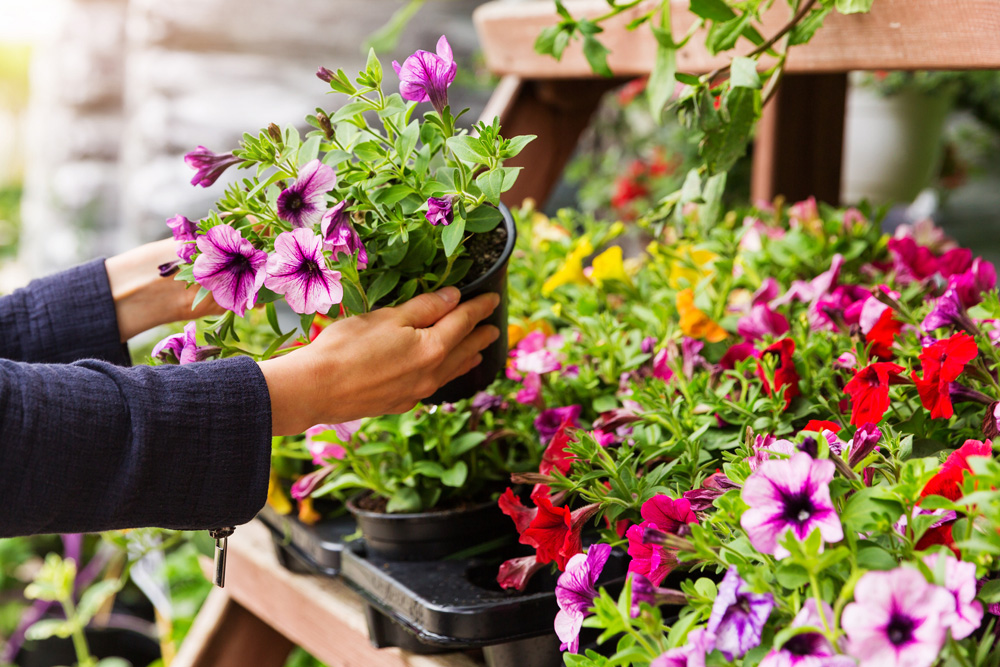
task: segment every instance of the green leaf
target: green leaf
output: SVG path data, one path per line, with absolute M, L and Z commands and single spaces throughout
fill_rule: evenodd
M 502 178 L 501 192 L 506 192 L 513 187 L 523 167 L 502 167 L 498 170 L 501 172 L 503 179 Z
M 318 135 L 314 135 L 306 140 L 299 148 L 297 158 L 298 165 L 303 165 L 313 160 L 317 159 L 319 152 L 320 145 L 322 137 Z
M 886 550 L 881 547 L 874 545 L 859 548 L 857 555 L 857 562 L 859 567 L 869 570 L 890 570 L 896 568 L 899 564 L 896 558 Z
M 405 163 L 408 159 L 416 146 L 419 137 L 420 127 L 420 122 L 415 120 L 404 129 L 397 138 L 396 145 L 396 150 L 401 162 Z
M 803 567 L 786 559 L 780 562 L 775 571 L 775 576 L 779 584 L 786 588 L 793 589 L 799 588 L 809 582 L 809 572 Z
M 69 621 L 54 619 L 46 619 L 37 622 L 28 628 L 25 634 L 26 639 L 33 641 L 38 641 L 54 637 L 66 638 L 72 636 L 74 629 L 74 625 Z
M 486 439 L 487 435 L 481 432 L 468 432 L 452 440 L 449 446 L 449 452 L 453 458 L 459 457 L 465 453 L 481 444 Z
M 607 62 L 607 56 L 611 51 L 597 39 L 591 35 L 584 36 L 583 52 L 592 70 L 597 74 L 601 76 L 611 78 L 613 74 Z
M 280 336 L 284 333 L 280 330 L 280 325 L 277 316 L 276 309 L 273 302 L 266 303 L 265 309 L 268 322 L 275 334 Z
M 368 53 L 366 65 L 366 70 L 376 84 L 380 84 L 383 77 L 383 71 L 382 66 L 375 52 L 374 48 L 370 48 Z
M 733 10 L 722 0 L 691 0 L 690 5 L 690 11 L 700 17 L 708 20 L 717 21 L 727 21 L 736 16 Z
M 762 86 L 761 80 L 756 69 L 756 62 L 753 58 L 741 57 L 734 57 L 732 61 L 730 82 L 733 87 L 743 87 L 755 89 L 760 89 Z
M 983 586 L 978 595 L 979 599 L 988 604 L 991 604 L 1000 602 L 1000 579 L 994 579 L 989 581 Z
M 262 286 L 258 293 L 256 304 L 265 304 L 277 301 L 284 297 L 280 294 L 274 292 L 268 288 Z
M 711 174 L 729 170 L 746 151 L 750 136 L 760 111 L 760 92 L 747 88 L 733 88 L 727 96 L 726 107 L 730 121 L 707 131 L 702 146 L 702 154 Z
M 291 338 L 296 332 L 294 329 L 274 339 L 262 355 L 262 359 L 267 359 L 273 356 L 281 346 Z M 308 330 L 304 330 L 307 332 L 305 336 L 308 336 Z
M 811 40 L 815 33 L 822 25 L 826 16 L 832 10 L 828 6 L 812 10 L 799 24 L 798 23 L 789 35 L 789 46 L 793 46 L 807 43 Z
M 557 35 L 563 30 L 560 25 L 545 27 L 539 34 L 534 43 L 534 48 L 535 52 L 544 55 L 552 55 L 558 60 L 560 56 L 555 53 L 554 48 Z
M 343 305 L 353 314 L 360 314 L 365 312 L 364 302 L 357 286 L 352 282 L 346 281 L 342 281 L 343 293 Z
M 466 219 L 466 231 L 470 233 L 478 233 L 487 232 L 492 230 L 503 220 L 502 215 L 498 209 L 487 205 L 482 205 L 469 212 Z
M 392 291 L 398 283 L 401 277 L 399 271 L 386 271 L 379 275 L 367 288 L 366 293 L 370 303 L 375 304 L 381 299 Z
M 662 122 L 664 110 L 675 89 L 676 83 L 676 49 L 672 44 L 666 45 L 658 39 L 657 51 L 652 70 L 647 83 L 647 97 L 654 120 L 658 123 Z M 669 31 L 653 27 L 654 32 L 659 31 L 669 35 Z
M 507 144 L 499 156 L 503 159 L 511 158 L 516 156 L 521 153 L 524 148 L 532 141 L 537 138 L 536 135 L 520 135 L 509 140 Z
M 308 337 L 311 327 L 313 321 L 315 317 L 315 313 L 308 314 L 300 314 L 300 324 L 301 330 L 304 335 Z
M 457 216 L 455 220 L 442 231 L 442 240 L 444 244 L 444 249 L 447 257 L 453 256 L 461 243 L 464 235 L 465 227 L 465 219 Z
M 724 194 L 727 180 L 727 172 L 722 172 L 709 177 L 706 181 L 702 196 L 705 203 L 700 207 L 700 214 L 699 218 L 703 229 L 708 229 L 715 225 L 721 216 L 722 206 L 722 198 Z
M 675 75 L 676 80 L 684 84 L 694 86 L 692 85 L 697 85 L 700 81 L 697 76 L 681 72 L 677 72 Z
M 122 588 L 123 582 L 118 579 L 108 579 L 100 582 L 87 589 L 81 597 L 77 610 L 76 620 L 82 626 L 86 626 L 101 607 L 106 602 Z
M 445 472 L 445 470 L 441 464 L 435 461 L 422 460 L 416 462 L 413 466 L 413 471 L 421 475 L 438 479 L 440 479 Z
M 715 23 L 710 29 L 706 38 L 706 46 L 713 55 L 733 48 L 742 34 L 750 25 L 751 14 L 748 12 L 737 18 L 724 22 Z
M 496 206 L 500 204 L 500 197 L 504 179 L 503 173 L 498 170 L 492 170 L 479 175 L 476 179 L 476 183 L 480 188 L 490 203 Z
M 468 474 L 468 467 L 464 461 L 459 461 L 441 475 L 441 483 L 446 486 L 457 488 L 463 486 Z
M 448 138 L 446 143 L 448 147 L 460 160 L 474 164 L 483 164 L 485 165 L 489 163 L 489 156 L 484 153 L 482 145 L 477 138 L 466 135 L 461 135 Z
M 389 498 L 386 511 L 390 513 L 402 513 L 419 511 L 422 507 L 422 502 L 418 492 L 412 488 L 403 486 L 399 489 Z
M 874 0 L 836 0 L 835 4 L 837 11 L 843 14 L 860 13 L 865 13 L 870 11 Z

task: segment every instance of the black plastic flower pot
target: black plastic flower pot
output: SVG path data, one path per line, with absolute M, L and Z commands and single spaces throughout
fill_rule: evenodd
M 389 513 L 366 510 L 356 505 L 362 496 L 348 501 L 347 508 L 353 515 L 363 535 L 366 552 L 374 557 L 394 561 L 423 561 L 444 558 L 494 540 L 514 530 L 511 522 L 500 510 L 496 501 L 489 501 L 458 509 L 413 513 Z
M 491 268 L 470 283 L 460 288 L 462 302 L 466 301 L 485 293 L 496 292 L 502 297 L 500 303 L 494 312 L 481 324 L 491 324 L 498 327 L 501 336 L 482 352 L 483 360 L 477 367 L 441 387 L 431 396 L 422 402 L 429 404 L 453 403 L 472 396 L 488 387 L 505 367 L 508 351 L 507 326 L 508 321 L 507 310 L 507 267 L 516 242 L 516 228 L 512 215 L 507 207 L 501 204 L 499 210 L 502 216 L 502 224 L 507 231 L 506 241 L 501 255 Z
M 119 657 L 128 661 L 135 667 L 145 667 L 161 657 L 159 644 L 149 636 L 134 630 L 118 628 L 86 628 L 85 633 L 90 650 L 93 656 L 99 659 L 114 657 Z M 75 664 L 77 659 L 71 638 L 50 637 L 44 640 L 27 642 L 17 655 L 14 662 L 19 667 L 52 667 Z
M 333 577 L 339 575 L 341 567 L 341 553 L 346 547 L 345 539 L 358 531 L 354 517 L 348 514 L 330 519 L 325 519 L 313 525 L 302 523 L 297 517 L 280 515 L 269 506 L 265 506 L 257 516 L 267 527 L 271 534 L 279 563 L 285 568 L 297 573 L 320 574 Z

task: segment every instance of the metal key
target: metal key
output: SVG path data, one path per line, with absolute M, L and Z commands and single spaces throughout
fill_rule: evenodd
M 226 562 L 228 543 L 228 537 L 234 533 L 234 527 L 224 527 L 208 531 L 210 536 L 215 540 L 214 563 L 214 584 L 220 588 L 223 588 L 225 584 L 225 578 Z

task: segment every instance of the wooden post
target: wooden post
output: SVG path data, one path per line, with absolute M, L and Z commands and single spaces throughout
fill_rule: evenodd
M 846 73 L 829 74 L 787 75 L 780 85 L 776 95 L 769 103 L 758 126 L 754 147 L 751 197 L 754 202 L 771 200 L 779 194 L 791 202 L 814 196 L 819 200 L 835 205 L 839 203 L 847 81 Z

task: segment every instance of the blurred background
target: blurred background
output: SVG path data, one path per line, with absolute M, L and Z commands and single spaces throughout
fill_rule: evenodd
M 0 295 L 36 277 L 167 235 L 164 220 L 176 214 L 202 218 L 228 181 L 246 173 L 231 170 L 210 189 L 194 188 L 182 155 L 201 144 L 218 153 L 234 149 L 242 133 L 274 123 L 304 126 L 303 117 L 318 105 L 328 109 L 339 103 L 313 75 L 319 65 L 354 73 L 364 65 L 365 40 L 375 37 L 383 63 L 404 58 L 418 48 L 432 50 L 440 34 L 447 34 L 459 63 L 459 76 L 451 92 L 453 106 L 470 108 L 469 121 L 478 117 L 496 81 L 479 64 L 471 14 L 479 0 L 426 0 L 392 46 L 391 18 L 408 5 L 400 0 L 298 0 L 292 3 L 237 0 L 0 0 Z M 863 199 L 891 206 L 886 225 L 931 217 L 976 254 L 1000 262 L 1000 134 L 1000 80 L 996 73 L 874 73 L 852 75 L 843 175 L 845 204 Z M 675 124 L 655 125 L 641 99 L 642 82 L 634 82 L 607 96 L 546 210 L 570 205 L 610 219 L 632 220 L 658 198 L 678 188 L 695 151 Z M 152 650 L 168 664 L 209 588 L 199 569 L 194 544 L 187 542 L 147 566 L 156 576 L 136 577 L 107 616 L 140 619 L 121 622 L 161 640 Z M 14 658 L 9 648 L 32 615 L 46 613 L 24 600 L 23 591 L 48 551 L 80 550 L 82 562 L 97 560 L 101 572 L 143 540 L 171 539 L 140 533 L 113 547 L 92 537 L 73 547 L 54 537 L 0 540 L 0 666 Z M 736 169 L 730 202 L 748 199 L 749 161 Z M 310 656 L 296 652 L 291 665 L 312 665 Z

